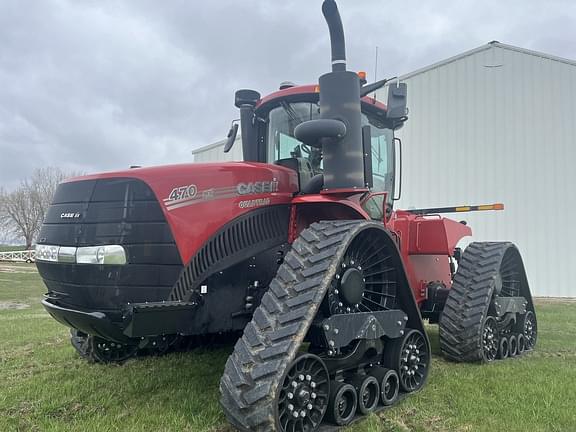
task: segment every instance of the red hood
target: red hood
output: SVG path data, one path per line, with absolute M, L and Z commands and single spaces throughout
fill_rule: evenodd
M 272 205 L 288 205 L 298 190 L 297 173 L 284 167 L 269 164 L 246 162 L 229 162 L 225 163 L 197 163 L 141 168 L 70 178 L 64 182 L 112 178 L 135 178 L 143 181 L 152 189 L 170 226 L 178 247 L 182 260 L 186 264 L 197 250 L 224 225 L 233 219 L 256 208 Z

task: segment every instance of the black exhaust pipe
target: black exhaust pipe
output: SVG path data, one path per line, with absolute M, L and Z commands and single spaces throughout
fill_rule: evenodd
M 343 122 L 346 129 L 345 135 L 336 140 L 332 139 L 324 139 L 322 145 L 324 164 L 324 190 L 361 189 L 366 187 L 364 175 L 364 157 L 361 130 L 361 116 L 360 81 L 357 74 L 346 70 L 346 61 L 344 32 L 338 8 L 334 0 L 325 0 L 322 6 L 322 11 L 330 31 L 332 63 L 332 71 L 320 77 L 319 81 L 320 93 L 320 118 L 325 119 L 331 119 Z
M 330 31 L 332 58 L 332 71 L 319 77 L 319 91 L 320 119 L 304 122 L 297 126 L 294 132 L 296 138 L 310 145 L 322 148 L 323 163 L 324 191 L 337 193 L 345 191 L 365 190 L 369 185 L 365 176 L 364 163 L 364 151 L 362 138 L 361 117 L 360 80 L 357 74 L 346 70 L 345 44 L 343 28 L 339 12 L 334 0 L 324 0 L 322 10 Z
M 336 4 L 334 0 L 325 0 L 322 6 L 322 11 L 329 28 L 331 44 L 332 64 L 332 72 L 345 71 L 346 69 L 346 63 L 345 42 L 342 21 Z

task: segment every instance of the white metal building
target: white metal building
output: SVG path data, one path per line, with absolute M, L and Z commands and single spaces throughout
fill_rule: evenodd
M 466 220 L 473 229 L 475 240 L 511 240 L 521 249 L 533 294 L 541 296 L 576 297 L 576 284 L 572 282 L 572 266 L 576 264 L 576 253 L 571 252 L 576 243 L 576 230 L 573 226 L 576 204 L 576 62 L 496 42 L 492 42 L 478 48 L 402 76 L 401 80 L 408 83 L 409 120 L 397 134 L 403 141 L 402 198 L 397 208 L 427 207 L 504 202 L 505 212 L 484 212 L 454 215 Z M 194 151 L 195 161 L 241 160 L 241 145 L 236 143 L 232 152 L 226 155 L 222 152 L 223 141 Z M 378 99 L 386 100 L 385 89 Z

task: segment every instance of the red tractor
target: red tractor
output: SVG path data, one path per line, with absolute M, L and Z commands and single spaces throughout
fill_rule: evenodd
M 431 352 L 422 317 L 440 324 L 440 346 L 445 356 L 455 361 L 488 362 L 534 349 L 537 332 L 534 308 L 520 254 L 512 243 L 473 243 L 462 253 L 456 244 L 472 231 L 465 224 L 438 216 L 441 212 L 498 209 L 499 205 L 448 209 L 394 210 L 399 142 L 393 134 L 406 120 L 406 84 L 391 84 L 387 106 L 367 96 L 387 82 L 368 84 L 346 68 L 343 28 L 334 0 L 324 0 L 323 10 L 331 35 L 332 71 L 320 77 L 318 85 L 300 86 L 284 85 L 281 90 L 263 98 L 253 90 L 236 91 L 236 105 L 240 110 L 244 161 L 142 168 L 70 179 L 59 186 L 38 239 L 37 266 L 48 289 L 43 305 L 55 319 L 72 328 L 72 343 L 83 356 L 99 362 L 122 361 L 142 350 L 163 351 L 187 337 L 243 332 L 226 364 L 220 385 L 222 406 L 229 421 L 241 430 L 276 431 L 316 431 L 326 423 L 345 426 L 357 416 L 394 403 L 401 397 L 422 387 L 428 377 Z M 226 150 L 233 144 L 238 126 L 231 129 Z

